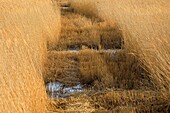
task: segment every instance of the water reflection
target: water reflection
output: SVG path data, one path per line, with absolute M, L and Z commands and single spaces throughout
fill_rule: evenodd
M 67 52 L 79 52 L 79 50 L 77 49 L 74 50 L 74 49 L 70 50 L 67 50 Z
M 70 87 L 66 87 L 63 83 L 57 82 L 49 82 L 51 83 L 47 83 L 46 86 L 47 93 L 50 98 L 63 98 L 67 97 L 71 94 L 78 93 L 79 92 L 83 92 L 84 90 L 80 84 L 79 84 L 75 86 Z

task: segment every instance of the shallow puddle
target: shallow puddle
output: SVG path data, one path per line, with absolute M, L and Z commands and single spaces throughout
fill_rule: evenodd
M 49 82 L 51 83 L 47 83 L 46 86 L 46 90 L 49 97 L 50 98 L 67 98 L 68 97 L 72 94 L 76 93 L 80 93 L 84 91 L 83 87 L 79 84 L 75 86 L 67 87 L 62 83 L 58 82 Z
M 74 49 L 70 50 L 65 50 L 68 52 L 79 52 L 79 50 L 77 49 Z

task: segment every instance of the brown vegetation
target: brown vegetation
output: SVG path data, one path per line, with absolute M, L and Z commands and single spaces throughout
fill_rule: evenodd
M 118 7 L 113 7 L 113 18 L 115 18 L 121 27 L 122 27 L 125 39 L 125 45 L 128 51 L 132 52 L 144 63 L 147 68 L 147 70 L 151 73 L 151 77 L 158 88 L 169 90 L 165 93 L 169 92 L 170 85 L 170 81 L 169 77 L 170 73 L 169 66 L 170 68 L 169 60 L 170 62 L 170 52 L 168 48 L 170 47 L 170 43 L 169 45 L 170 40 L 169 36 L 170 36 L 168 32 L 170 31 L 170 19 L 168 15 L 170 14 L 169 8 L 170 4 L 167 0 L 159 1 L 161 0 L 152 1 L 154 0 L 148 0 L 144 2 L 142 1 L 130 1 L 130 0 L 125 2 L 123 1 L 115 1 L 117 0 L 113 1 L 115 6 L 117 6 Z M 143 25 L 145 26 L 140 26 Z
M 104 91 L 98 92 L 91 91 L 90 96 L 88 91 L 87 93 L 82 95 L 78 95 L 71 97 L 67 99 L 60 99 L 51 101 L 51 102 L 48 108 L 50 112 L 48 113 L 59 112 L 69 112 L 67 113 L 74 112 L 78 112 L 82 113 L 88 111 L 86 112 L 95 113 L 108 113 L 112 112 L 117 113 L 143 113 L 147 112 L 152 113 L 157 113 L 161 112 L 166 113 L 170 110 L 170 106 L 169 99 L 164 96 L 160 93 L 152 91 L 134 90 L 108 90 Z
M 79 83 L 78 75 L 79 77 L 79 63 L 77 57 L 77 55 L 72 53 L 60 52 L 53 51 L 49 51 L 48 53 L 48 57 L 47 62 L 45 66 L 46 68 L 46 72 L 47 72 L 44 80 L 45 80 L 46 83 L 50 81 L 57 81 L 55 80 L 65 83 L 65 85 L 72 85 L 77 84 L 78 81 Z
M 169 65 L 170 60 L 169 58 L 170 54 L 169 50 L 170 46 L 169 42 L 170 42 L 169 28 L 170 28 L 169 18 L 170 10 L 169 8 L 170 4 L 168 0 L 151 0 L 141 1 L 143 0 L 138 1 L 126 0 L 127 1 L 121 0 L 106 0 L 108 1 L 102 0 L 93 1 L 89 0 L 72 0 L 74 1 L 70 1 L 73 8 L 78 11 L 84 13 L 88 12 L 88 15 L 91 14 L 91 16 L 95 13 L 96 13 L 98 17 L 103 18 L 101 19 L 106 20 L 110 23 L 116 22 L 122 30 L 124 37 L 125 46 L 129 53 L 131 53 L 138 57 L 142 63 L 144 63 L 146 67 L 146 70 L 151 73 L 151 76 L 150 76 L 153 80 L 158 89 L 164 89 L 169 90 L 170 86 L 170 78 L 169 80 L 170 70 L 169 71 L 170 63 Z M 88 11 L 92 5 L 94 7 L 93 12 L 89 11 Z
M 90 50 L 86 49 L 88 50 L 82 50 L 78 52 L 60 52 L 54 51 L 48 52 L 48 60 L 46 66 L 47 74 L 45 80 L 46 82 L 53 81 L 59 81 L 68 84 L 69 81 L 72 85 L 81 82 L 82 84 L 86 84 L 94 86 L 99 89 L 103 89 L 107 87 L 110 88 L 115 87 L 113 88 L 130 89 L 154 89 L 152 82 L 148 76 L 148 73 L 142 69 L 140 63 L 136 60 L 134 56 L 125 54 L 123 51 L 114 50 L 116 51 L 109 52 Z
M 42 73 L 43 67 L 45 60 L 47 48 L 46 49 L 47 39 L 49 42 L 49 44 L 56 42 L 59 31 L 59 22 L 56 15 L 53 10 L 52 5 L 50 0 L 29 0 L 25 1 L 19 0 L 1 0 L 0 3 L 0 63 L 0 113 L 42 113 L 46 111 L 46 97 L 45 90 L 43 82 Z
M 84 46 L 87 46 L 88 48 L 99 49 L 116 49 L 121 48 L 122 38 L 122 34 L 120 30 L 118 29 L 116 25 L 112 26 L 111 26 L 105 22 L 101 22 L 96 19 L 95 19 L 92 21 L 91 19 L 81 15 L 73 13 L 74 12 L 70 12 L 61 16 L 62 20 L 61 23 L 62 27 L 61 32 L 61 36 L 57 45 L 56 44 L 55 50 L 59 50 L 76 49 L 81 49 L 83 45 Z
M 0 112 L 15 112 L 20 113 L 24 112 L 33 113 L 46 112 L 46 107 L 51 112 L 94 112 L 98 113 L 109 112 L 123 113 L 150 112 L 168 112 L 170 108 L 170 100 L 169 96 L 170 86 L 170 50 L 170 34 L 170 2 L 167 0 L 139 0 L 137 1 L 131 0 L 64 0 L 33 0 L 21 1 L 23 0 L 9 0 L 0 2 L 0 51 L 0 83 L 1 87 L 0 98 Z M 58 81 L 64 83 L 63 88 L 69 86 L 73 86 L 81 83 L 86 90 L 82 93 L 77 93 L 63 99 L 51 100 L 47 101 L 45 91 L 43 84 L 43 77 L 46 83 L 53 81 Z M 62 13 L 60 21 L 60 11 L 57 5 L 61 6 Z M 58 36 L 62 27 L 60 38 L 58 41 Z M 75 52 L 68 50 L 79 50 Z M 46 55 L 48 58 L 46 63 Z M 47 47 L 49 51 L 47 53 Z
M 89 49 L 81 50 L 76 53 L 54 51 L 49 53 L 49 61 L 47 67 L 49 70 L 48 76 L 53 76 L 54 72 L 57 77 L 52 77 L 57 80 L 60 75 L 64 80 L 65 76 L 65 72 L 68 68 L 73 70 L 66 74 L 67 81 L 71 80 L 68 76 L 73 76 L 83 84 L 87 84 L 92 87 L 90 91 L 84 92 L 88 98 L 76 95 L 71 100 L 67 99 L 59 99 L 53 103 L 54 107 L 63 111 L 69 111 L 75 112 L 75 105 L 78 108 L 84 107 L 86 103 L 82 100 L 87 99 L 90 105 L 89 109 L 84 109 L 90 112 L 111 112 L 125 113 L 148 112 L 168 112 L 170 107 L 169 88 L 170 84 L 169 75 L 170 69 L 169 71 L 170 54 L 168 48 L 170 47 L 169 42 L 169 24 L 170 20 L 169 16 L 170 12 L 169 7 L 170 5 L 168 0 L 147 0 L 143 1 L 123 0 L 69 0 L 72 9 L 74 7 L 74 13 L 63 12 L 62 33 L 59 45 L 61 44 L 61 50 L 80 48 L 85 45 L 86 48 L 93 48 L 94 45 L 101 46 L 102 49 L 106 49 L 116 44 L 114 43 L 110 44 L 117 36 L 121 43 L 117 43 L 123 50 L 108 52 L 98 49 L 100 51 L 94 50 L 87 50 Z M 57 73 L 59 68 L 61 70 L 59 74 Z M 116 31 L 122 31 L 117 34 Z M 107 25 L 111 23 L 111 27 Z M 73 47 L 74 45 L 78 45 L 77 47 Z M 61 58 L 61 60 L 57 60 L 57 58 Z M 84 112 L 82 108 L 80 112 Z M 80 14 L 75 14 L 76 11 Z M 73 61 L 76 67 L 73 66 Z M 124 42 L 121 41 L 123 37 Z M 87 30 L 83 28 L 89 28 Z M 90 39 L 94 37 L 96 39 Z M 71 74 L 72 71 L 75 74 Z
M 98 105 L 103 107 L 108 110 L 110 110 L 117 113 L 131 113 L 131 112 L 135 113 L 137 112 L 142 113 L 147 112 L 156 113 L 161 112 L 168 113 L 170 104 L 169 102 L 169 98 L 168 98 L 160 93 L 151 91 L 136 90 L 126 91 L 125 90 L 123 91 L 119 90 L 121 91 L 108 91 L 97 94 L 93 96 L 92 97 L 92 98 Z

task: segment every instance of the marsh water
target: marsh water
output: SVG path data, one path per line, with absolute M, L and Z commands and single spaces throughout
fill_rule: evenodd
M 57 82 L 50 82 L 46 84 L 46 90 L 49 97 L 50 98 L 66 98 L 70 96 L 72 94 L 76 93 L 80 93 L 84 91 L 83 86 L 82 88 L 81 84 L 75 85 L 77 86 L 72 86 L 66 87 L 63 83 Z

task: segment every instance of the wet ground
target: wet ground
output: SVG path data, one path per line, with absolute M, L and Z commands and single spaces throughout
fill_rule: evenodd
M 105 49 L 99 50 L 91 49 L 89 50 L 94 50 L 96 52 L 108 52 L 115 53 L 120 49 Z M 73 49 L 69 50 L 64 50 L 67 52 L 79 52 L 81 50 L 77 49 Z
M 84 88 L 79 84 L 75 86 L 71 86 L 67 87 L 62 83 L 58 82 L 49 82 L 51 83 L 47 83 L 46 86 L 46 90 L 49 97 L 50 98 L 66 98 L 75 93 L 80 93 L 84 91 L 86 89 L 82 89 Z

